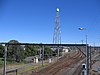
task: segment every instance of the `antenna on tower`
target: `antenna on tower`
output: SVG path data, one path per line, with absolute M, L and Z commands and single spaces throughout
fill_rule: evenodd
M 61 36 L 60 23 L 60 12 L 59 14 L 60 11 L 58 7 L 56 10 L 56 14 L 55 25 L 53 38 L 53 44 L 61 44 Z

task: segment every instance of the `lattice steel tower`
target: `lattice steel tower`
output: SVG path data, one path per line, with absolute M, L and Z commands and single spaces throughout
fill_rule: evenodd
M 56 14 L 55 25 L 56 25 L 54 29 L 53 42 L 55 44 L 61 44 L 61 37 L 60 24 L 60 19 L 59 8 L 56 9 Z

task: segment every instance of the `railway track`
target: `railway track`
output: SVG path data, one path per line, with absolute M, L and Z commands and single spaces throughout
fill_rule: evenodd
M 78 51 L 76 52 L 71 55 L 66 55 L 60 59 L 59 60 L 59 61 L 41 70 L 36 72 L 32 72 L 34 73 L 30 75 L 58 75 L 59 71 L 70 66 L 71 65 L 76 63 L 83 58 L 81 58 L 82 55 L 80 51 Z

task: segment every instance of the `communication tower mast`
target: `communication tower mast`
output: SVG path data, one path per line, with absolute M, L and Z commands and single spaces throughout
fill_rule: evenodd
M 56 10 L 56 14 L 55 25 L 56 25 L 54 29 L 53 42 L 53 44 L 61 44 L 61 37 L 60 24 L 60 18 L 59 20 L 60 16 L 59 11 L 60 11 L 58 7 Z

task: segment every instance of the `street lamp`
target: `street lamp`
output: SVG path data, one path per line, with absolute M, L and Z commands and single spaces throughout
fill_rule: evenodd
M 87 32 L 86 28 L 79 28 L 79 30 L 86 30 L 86 75 L 88 75 L 88 55 L 87 44 Z

